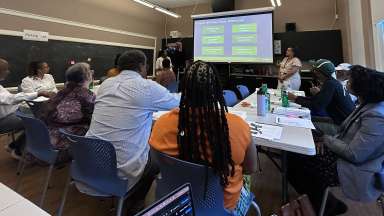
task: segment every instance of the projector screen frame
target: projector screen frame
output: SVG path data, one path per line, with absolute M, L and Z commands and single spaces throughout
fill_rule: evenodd
M 214 13 L 206 14 L 194 15 L 190 15 L 193 20 L 193 39 L 195 36 L 195 21 L 198 20 L 202 20 L 215 19 L 231 17 L 243 16 L 252 15 L 267 14 L 271 14 L 272 16 L 272 49 L 275 49 L 274 48 L 274 15 L 274 8 L 272 7 L 263 7 L 265 8 L 260 8 L 243 10 L 231 11 Z M 244 64 L 244 65 L 248 64 L 269 65 L 274 64 L 275 59 L 274 56 L 274 51 L 272 50 L 272 62 L 227 62 L 223 61 L 217 62 L 211 62 L 211 61 L 208 63 L 219 64 L 240 64 L 238 65 Z M 193 47 L 195 50 L 195 45 Z M 196 61 L 194 57 L 194 61 Z

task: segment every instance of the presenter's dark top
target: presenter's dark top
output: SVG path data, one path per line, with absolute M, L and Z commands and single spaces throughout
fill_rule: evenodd
M 334 78 L 330 78 L 324 82 L 319 93 L 314 96 L 310 97 L 298 97 L 294 102 L 308 108 L 313 111 L 318 111 L 325 110 L 328 114 L 333 120 L 335 124 L 340 125 L 352 112 L 356 108 L 348 92 L 346 92 L 342 85 Z

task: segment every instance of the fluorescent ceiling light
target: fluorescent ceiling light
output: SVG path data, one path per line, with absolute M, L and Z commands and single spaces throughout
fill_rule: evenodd
M 156 6 L 155 9 L 156 10 L 171 16 L 175 18 L 179 18 L 181 16 L 177 14 L 161 7 Z
M 153 8 L 151 9 L 155 8 L 155 5 L 152 4 L 148 2 L 141 0 L 133 0 L 136 2 L 148 7 Z
M 273 0 L 271 0 L 272 6 L 275 7 L 276 7 L 275 1 Z
M 277 5 L 280 7 L 282 5 L 281 0 L 275 0 L 277 1 Z

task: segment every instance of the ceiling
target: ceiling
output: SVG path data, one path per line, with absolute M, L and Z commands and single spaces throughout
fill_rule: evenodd
M 200 4 L 203 3 L 209 3 L 212 1 L 210 0 L 148 0 L 148 2 L 151 2 L 157 5 L 167 8 L 173 8 L 177 7 L 190 6 L 195 4 L 196 3 Z

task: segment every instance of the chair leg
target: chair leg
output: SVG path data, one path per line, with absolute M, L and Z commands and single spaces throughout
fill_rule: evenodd
M 381 209 L 382 213 L 382 216 L 384 216 L 384 194 L 381 194 L 379 198 L 377 199 L 377 203 Z
M 256 153 L 257 161 L 257 165 L 259 173 L 262 173 L 261 163 L 260 160 L 259 151 L 257 147 L 256 149 Z
M 20 175 L 21 169 L 22 167 L 25 163 L 26 156 L 26 152 L 25 149 L 22 153 L 22 159 L 20 160 L 19 161 L 17 169 L 16 175 Z
M 323 216 L 325 209 L 327 201 L 330 188 L 328 187 L 327 187 L 324 193 L 322 202 L 319 214 L 319 216 Z
M 15 142 L 16 138 L 15 140 L 15 132 L 13 132 L 15 131 L 11 132 L 12 142 Z
M 121 197 L 120 199 L 119 197 L 118 204 L 116 211 L 116 215 L 118 216 L 122 216 L 122 212 L 124 203 L 124 197 Z
M 71 182 L 71 176 L 69 172 L 68 177 L 64 190 L 63 195 L 57 215 L 60 216 L 62 215 L 68 192 Z
M 17 175 L 19 176 L 15 187 L 15 191 L 18 192 L 19 190 L 20 185 L 22 177 L 26 164 L 26 152 L 23 152 L 23 154 L 22 158 L 19 162 L 17 170 Z
M 261 212 L 260 208 L 256 202 L 255 201 L 251 201 L 253 202 L 251 203 L 254 208 L 255 208 L 256 212 L 256 216 L 261 216 Z
M 46 194 L 49 184 L 52 173 L 54 166 L 54 164 L 51 164 L 48 170 L 48 172 L 44 185 L 43 190 L 39 203 L 39 207 L 42 208 L 43 206 Z

